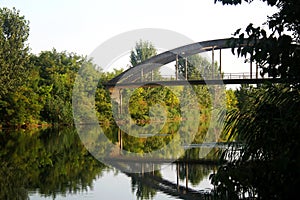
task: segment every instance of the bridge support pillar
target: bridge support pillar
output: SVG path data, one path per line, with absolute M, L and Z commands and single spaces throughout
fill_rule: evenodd
M 185 79 L 188 80 L 188 61 L 186 56 L 185 61 Z
M 110 87 L 109 90 L 110 95 L 111 99 L 115 100 L 117 102 L 118 106 L 117 111 L 120 116 L 122 113 L 122 106 L 123 108 L 122 101 L 123 101 L 122 98 L 123 100 L 122 95 L 122 88 L 116 87 L 112 88 L 114 87 Z
M 252 79 L 252 59 L 250 57 L 250 79 Z
M 141 69 L 141 82 L 143 82 L 144 72 L 143 74 L 143 69 Z
M 188 163 L 185 163 L 186 175 L 186 191 L 188 191 L 188 179 L 189 181 L 188 177 L 189 173 L 188 175 Z
M 219 70 L 220 76 L 222 75 L 222 54 L 221 49 L 220 47 L 219 56 L 219 64 L 220 62 L 219 66 Z M 222 78 L 223 77 L 221 77 L 221 78 Z
M 258 79 L 258 65 L 256 61 L 256 79 Z
M 155 173 L 155 166 L 153 162 L 152 167 L 152 174 L 154 177 Z
M 143 178 L 144 175 L 144 163 L 141 163 L 141 174 Z
M 119 113 L 121 116 L 122 112 L 122 108 L 123 106 L 122 103 L 123 105 L 122 98 L 123 100 L 122 95 L 122 89 L 119 89 Z
M 175 80 L 178 80 L 178 67 L 179 65 L 178 54 L 176 55 L 176 59 L 175 72 Z
M 153 69 L 152 71 L 151 69 L 151 81 L 155 80 L 154 79 Z
M 210 78 L 214 79 L 214 45 L 212 48 L 212 71 L 211 74 L 212 72 L 212 77 Z
M 179 191 L 179 163 L 176 164 L 177 180 L 177 191 Z
M 122 132 L 120 128 L 118 130 L 118 137 L 119 149 L 119 153 L 121 156 L 122 153 L 123 146 L 122 142 L 123 144 L 122 139 Z

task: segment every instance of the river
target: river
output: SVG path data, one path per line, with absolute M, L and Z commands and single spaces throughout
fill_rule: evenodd
M 209 144 L 209 152 L 203 151 L 204 146 L 195 144 L 184 147 L 184 151 L 180 158 L 172 162 L 163 158 L 154 160 L 148 163 L 140 160 L 130 161 L 137 165 L 139 163 L 143 170 L 132 173 L 132 171 L 124 170 L 114 163 L 102 162 L 90 153 L 79 135 L 74 127 L 58 128 L 23 130 L 4 130 L 0 131 L 1 142 L 0 155 L 1 164 L 0 171 L 0 199 L 113 199 L 188 199 L 209 198 L 209 194 L 213 187 L 210 182 L 209 177 L 213 172 L 217 170 L 217 165 L 212 161 L 217 159 L 217 153 L 220 149 Z M 119 129 L 110 127 L 108 131 L 111 135 L 113 141 L 115 137 L 118 139 Z M 128 149 L 130 145 L 140 146 L 137 142 L 129 142 L 124 138 L 122 148 Z M 117 161 L 122 166 L 126 165 L 127 161 Z M 123 158 L 124 155 L 115 156 L 115 158 Z M 137 140 L 146 143 L 142 139 Z M 147 152 L 152 152 L 148 148 Z M 153 142 L 157 143 L 156 138 Z M 138 151 L 140 149 L 132 148 Z M 203 156 L 203 152 L 207 153 Z

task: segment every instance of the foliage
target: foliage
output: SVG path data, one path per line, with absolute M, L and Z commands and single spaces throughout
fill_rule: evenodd
M 180 163 L 179 166 L 179 177 L 181 181 L 183 181 L 187 178 L 193 186 L 197 186 L 202 180 L 210 174 L 213 168 L 214 167 L 197 164 L 190 165 L 185 163 Z M 188 177 L 186 177 L 186 171 L 188 171 Z
M 141 124 L 149 122 L 150 116 L 150 107 L 154 106 L 158 104 L 166 108 L 167 114 L 167 120 L 174 120 L 180 118 L 179 102 L 178 98 L 176 96 L 171 90 L 166 87 L 156 87 L 154 88 L 139 88 L 135 90 L 129 101 L 129 108 L 132 119 L 134 119 L 137 123 L 141 123 Z
M 265 30 L 260 27 L 254 27 L 252 23 L 247 26 L 245 30 L 246 33 L 240 33 L 241 29 L 237 30 L 233 35 L 239 35 L 239 39 L 232 39 L 232 47 L 238 47 L 237 50 L 238 55 L 247 57 L 249 56 L 248 60 L 257 62 L 262 71 L 261 72 L 262 75 L 268 74 L 269 77 L 277 77 L 286 78 L 292 81 L 295 79 L 299 79 L 300 75 L 299 60 L 300 62 L 300 51 L 299 47 L 300 37 L 299 35 L 300 31 L 300 24 L 299 20 L 300 10 L 300 2 L 297 0 L 262 0 L 271 6 L 275 6 L 278 8 L 278 12 L 277 12 L 267 19 L 268 28 L 272 33 L 268 35 L 266 30 Z M 222 1 L 223 4 L 241 4 L 242 0 L 214 0 L 217 1 Z M 244 0 L 250 3 L 254 0 Z M 244 47 L 242 47 L 243 44 L 248 44 Z
M 222 199 L 238 199 L 247 196 L 256 196 L 260 199 L 290 199 L 297 195 L 296 193 L 299 182 L 299 133 L 298 135 L 300 117 L 299 112 L 300 105 L 299 82 L 300 73 L 299 62 L 299 32 L 300 28 L 299 19 L 299 1 L 293 0 L 263 0 L 266 4 L 278 7 L 278 12 L 268 18 L 267 23 L 271 32 L 268 36 L 266 31 L 259 27 L 254 27 L 252 23 L 247 26 L 244 33 L 240 33 L 241 29 L 237 30 L 234 35 L 239 35 L 239 39 L 232 39 L 232 52 L 235 53 L 235 48 L 238 55 L 247 58 L 246 61 L 253 61 L 257 62 L 262 70 L 261 75 L 267 74 L 270 77 L 279 77 L 285 79 L 286 83 L 279 85 L 269 84 L 256 87 L 244 86 L 235 93 L 238 101 L 237 108 L 230 111 L 227 116 L 227 120 L 224 133 L 228 135 L 228 140 L 234 139 L 242 143 L 242 148 L 233 146 L 239 149 L 227 151 L 224 156 L 231 159 L 229 163 L 221 166 L 216 174 L 212 176 L 212 182 L 216 187 L 216 194 Z M 224 4 L 240 4 L 242 0 L 215 0 L 220 1 Z M 253 0 L 244 0 L 250 4 Z
M 197 54 L 184 58 L 179 58 L 179 74 L 183 75 L 182 76 L 182 77 L 186 77 L 190 80 L 196 79 L 195 80 L 207 79 L 211 78 L 212 74 L 216 74 L 215 75 L 219 74 L 217 63 L 214 63 L 214 65 L 212 68 L 212 63 L 209 62 L 206 58 L 201 56 Z M 187 67 L 186 69 L 186 65 L 187 63 Z
M 268 17 L 268 20 L 269 28 L 280 35 L 281 34 L 285 31 L 290 31 L 293 33 L 293 37 L 298 43 L 300 39 L 299 34 L 300 34 L 299 19 L 300 12 L 299 5 L 300 7 L 299 1 L 295 0 L 262 0 L 262 1 L 267 3 L 267 5 L 271 6 L 275 6 L 278 8 L 278 12 L 274 14 L 270 17 Z M 242 0 L 215 0 L 215 2 L 220 1 L 224 4 L 232 4 L 236 5 L 242 3 Z M 245 2 L 251 3 L 254 0 L 245 0 Z
M 77 55 L 73 53 L 62 52 L 58 52 L 54 49 L 51 51 L 46 51 L 42 52 L 37 56 L 33 56 L 32 63 L 39 69 L 40 77 L 39 85 L 48 88 L 47 93 L 49 94 L 45 94 L 45 104 L 41 113 L 43 120 L 48 122 L 62 124 L 73 124 L 71 104 L 72 91 L 76 75 L 80 67 L 86 62 L 86 58 Z
M 51 123 L 52 124 L 69 125 L 73 124 L 72 102 L 73 88 L 76 77 L 87 84 L 82 89 L 85 91 L 78 91 L 77 96 L 77 100 L 81 102 L 85 102 L 90 105 L 82 105 L 81 113 L 83 118 L 88 118 L 92 113 L 87 113 L 88 107 L 95 107 L 99 121 L 107 124 L 113 121 L 113 109 L 117 108 L 117 102 L 110 99 L 108 91 L 103 87 L 103 83 L 122 72 L 123 70 L 116 70 L 113 72 L 102 72 L 98 66 L 96 71 L 96 66 L 84 56 L 80 56 L 74 53 L 63 52 L 59 52 L 54 49 L 50 51 L 43 51 L 37 55 L 29 54 L 28 48 L 24 43 L 28 36 L 28 23 L 16 10 L 1 9 L 1 22 L 3 22 L 1 43 L 6 47 L 2 49 L 8 48 L 16 54 L 5 55 L 9 50 L 1 51 L 1 56 L 12 59 L 1 59 L 1 73 L 7 73 L 3 70 L 5 66 L 12 66 L 12 62 L 23 71 L 26 76 L 19 76 L 18 71 L 14 68 L 10 68 L 9 74 L 18 75 L 18 82 L 20 85 L 13 83 L 12 85 L 18 87 L 18 90 L 7 89 L 6 93 L 0 97 L 0 124 L 3 126 L 19 126 L 26 127 L 33 124 Z M 130 106 L 130 113 L 133 120 L 140 124 L 148 123 L 150 118 L 150 108 L 158 104 L 166 108 L 168 120 L 180 120 L 180 102 L 176 96 L 181 92 L 182 88 L 177 88 L 178 94 L 174 94 L 167 87 L 157 87 L 155 88 L 138 88 L 131 97 L 124 96 L 124 98 L 129 98 Z M 156 50 L 150 42 L 140 40 L 131 52 L 130 60 L 133 67 L 152 56 L 156 55 Z M 197 69 L 198 65 L 209 67 L 209 63 L 200 56 L 192 56 L 189 60 L 189 76 L 194 77 L 198 76 L 201 72 Z M 210 102 L 205 98 L 210 96 L 207 88 L 195 87 L 195 90 L 199 97 L 200 107 L 205 116 L 210 113 L 203 110 L 210 106 Z M 95 102 L 86 101 L 88 97 L 84 95 L 87 91 L 90 94 L 95 94 Z M 151 77 L 161 78 L 157 69 L 151 72 Z M 81 71 L 87 77 L 78 77 L 77 73 L 83 66 L 88 66 Z M 99 82 L 96 91 L 91 91 L 92 85 L 95 81 Z M 204 124 L 209 117 L 202 117 Z M 17 58 L 18 55 L 18 62 L 14 62 L 13 58 Z M 190 97 L 184 92 L 185 99 Z M 12 27 L 13 23 L 17 27 Z M 8 84 L 1 83 L 3 86 Z
M 83 146 L 74 128 L 70 128 L 58 130 L 56 129 L 17 131 L 0 131 L 1 144 L 0 147 L 0 184 L 1 188 L 0 199 L 28 199 L 29 194 L 28 191 L 35 191 L 38 187 L 38 192 L 43 195 L 55 198 L 58 193 L 63 194 L 70 192 L 74 193 L 79 192 L 83 192 L 92 186 L 95 177 L 101 176 L 102 171 L 107 167 L 90 156 L 88 151 Z
M 153 196 L 154 198 L 157 192 L 156 189 L 154 189 L 148 186 L 147 181 L 146 183 L 147 179 L 145 177 L 144 180 L 139 177 L 132 175 L 131 178 L 131 182 L 132 192 L 135 192 L 138 200 L 149 199 L 153 199 Z M 161 175 L 159 171 L 155 171 L 155 177 L 160 177 L 161 179 Z
M 280 86 L 275 87 L 264 87 L 248 90 L 247 106 L 229 114 L 227 123 L 224 131 L 230 133 L 230 137 L 234 137 L 243 144 L 243 148 L 241 149 L 239 158 L 220 168 L 217 174 L 213 179 L 213 183 L 217 185 L 217 191 L 222 193 L 225 190 L 233 195 L 241 194 L 246 191 L 251 191 L 258 194 L 259 198 L 268 199 L 279 199 L 291 197 L 296 194 L 296 185 L 299 184 L 299 136 L 296 131 L 300 128 L 298 123 L 300 119 L 299 111 L 300 105 L 299 91 Z
M 139 124 L 144 124 L 149 122 L 150 116 L 149 110 L 151 106 L 159 104 L 166 108 L 167 112 L 167 116 L 169 120 L 173 120 L 180 117 L 179 102 L 175 94 L 172 93 L 168 88 L 164 87 L 156 87 L 152 88 L 137 88 L 129 98 L 129 108 L 131 117 Z M 140 40 L 135 47 L 131 52 L 130 61 L 133 67 L 139 64 L 153 56 L 157 54 L 155 47 L 149 42 Z M 159 78 L 159 72 L 157 69 L 150 75 Z M 126 89 L 124 92 L 124 96 L 126 99 Z M 148 74 L 144 75 L 148 77 Z
M 22 86 L 28 74 L 29 49 L 25 42 L 26 42 L 29 34 L 29 22 L 14 8 L 11 10 L 7 8 L 0 8 L 0 83 L 1 87 L 0 94 L 0 99 L 10 92 L 14 92 L 21 86 Z
M 4 126 L 29 126 L 35 124 L 45 123 L 72 125 L 73 123 L 72 103 L 73 87 L 79 69 L 84 65 L 90 65 L 94 67 L 91 60 L 87 60 L 87 58 L 74 53 L 62 52 L 58 52 L 54 49 L 51 51 L 45 51 L 37 55 L 30 54 L 27 65 L 30 74 L 22 83 L 23 85 L 18 87 L 18 90 L 8 92 L 6 95 L 0 98 L 0 123 Z M 101 84 L 111 77 L 115 75 L 114 73 L 101 73 L 98 90 L 96 93 L 97 105 L 99 107 L 103 110 L 108 110 L 110 107 L 110 102 L 106 91 Z
M 156 55 L 157 53 L 156 49 L 155 48 L 150 42 L 146 41 L 139 40 L 141 41 L 137 42 L 135 48 L 131 51 L 130 56 L 130 62 L 132 66 L 133 67 L 134 67 L 147 59 L 151 57 Z
M 238 102 L 238 98 L 237 98 L 234 90 L 230 89 L 226 90 L 226 107 L 228 111 L 229 109 L 229 111 L 234 109 L 237 108 L 237 104 L 240 102 L 241 105 L 241 102 L 245 102 L 244 101 L 240 101 L 240 99 Z

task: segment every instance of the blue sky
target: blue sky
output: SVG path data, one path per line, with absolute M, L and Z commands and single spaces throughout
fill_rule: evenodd
M 233 6 L 224 6 L 220 3 L 214 4 L 214 0 L 189 0 L 185 1 L 173 0 L 108 0 L 35 0 L 0 0 L 1 7 L 16 7 L 30 22 L 30 31 L 29 44 L 33 53 L 38 53 L 43 50 L 51 50 L 53 47 L 60 51 L 65 50 L 71 52 L 75 52 L 82 55 L 88 55 L 100 44 L 110 38 L 123 32 L 141 28 L 160 28 L 172 30 L 191 38 L 194 42 L 229 37 L 237 28 L 244 27 L 252 22 L 256 25 L 260 25 L 266 21 L 267 17 L 277 10 L 267 6 L 264 2 L 256 1 L 251 4 L 244 3 L 243 5 Z M 226 57 L 224 61 L 226 63 Z

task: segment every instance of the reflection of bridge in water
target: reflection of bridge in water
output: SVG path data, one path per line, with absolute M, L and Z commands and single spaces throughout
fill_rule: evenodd
M 122 113 L 122 89 L 130 88 L 143 87 L 171 86 L 192 85 L 210 85 L 243 84 L 259 84 L 267 82 L 274 83 L 279 83 L 287 81 L 279 78 L 264 78 L 259 75 L 258 65 L 253 66 L 253 62 L 249 61 L 249 72 L 239 73 L 226 73 L 222 71 L 222 49 L 228 49 L 232 47 L 232 39 L 221 39 L 194 43 L 193 43 L 164 52 L 158 55 L 154 56 L 134 67 L 129 68 L 119 75 L 107 82 L 105 85 L 110 91 L 113 97 L 120 105 L 119 112 Z M 138 174 L 130 173 L 124 173 L 128 176 L 139 181 L 149 187 L 160 191 L 166 194 L 182 199 L 213 199 L 212 194 L 207 191 L 199 191 L 188 187 L 188 168 L 189 164 L 201 163 L 214 165 L 219 164 L 217 160 L 179 160 L 175 161 L 177 174 L 177 184 L 160 177 L 154 175 L 154 171 L 149 173 L 142 172 Z M 189 78 L 188 57 L 197 54 L 211 51 L 211 71 L 205 72 L 199 77 Z M 152 165 L 162 163 L 168 163 L 172 160 L 161 159 L 149 160 L 139 160 L 124 158 L 120 155 L 119 157 L 110 158 L 114 161 L 114 167 L 118 162 L 121 170 L 123 166 L 121 163 L 134 162 L 142 168 L 149 163 Z M 168 64 L 175 61 L 175 69 L 174 74 L 166 74 L 155 77 L 155 70 L 159 70 L 163 66 Z M 185 164 L 185 171 L 186 181 L 185 186 L 179 185 L 179 164 Z M 120 149 L 122 149 L 122 135 L 119 131 L 118 136 L 118 141 Z M 219 58 L 215 60 L 215 51 L 219 50 Z M 213 70 L 218 60 L 218 71 Z M 240 46 L 248 45 L 246 39 L 244 44 Z M 190 145 L 185 148 L 193 148 L 193 145 Z M 181 66 L 181 75 L 180 73 Z
M 220 160 L 211 158 L 212 159 L 204 158 L 193 158 L 187 155 L 180 158 L 174 161 L 174 159 L 158 158 L 148 158 L 124 156 L 121 155 L 117 156 L 116 155 L 112 157 L 110 156 L 105 159 L 105 163 L 111 163 L 125 174 L 130 177 L 135 181 L 140 182 L 139 185 L 141 184 L 148 188 L 156 190 L 173 197 L 180 199 L 213 199 L 212 188 L 195 189 L 189 186 L 192 182 L 193 167 L 198 166 L 203 166 L 205 170 L 213 172 L 216 167 L 221 164 Z M 176 166 L 176 179 L 172 180 L 169 180 L 165 177 L 161 176 L 157 176 L 156 170 L 158 170 L 157 166 L 160 166 L 159 168 L 163 168 L 162 166 L 166 166 L 171 165 Z M 186 149 L 190 149 L 204 147 L 209 147 L 214 146 L 221 149 L 229 149 L 225 143 L 203 143 L 201 144 L 192 144 L 185 147 Z M 127 166 L 133 167 L 137 167 L 134 169 L 140 169 L 139 173 L 127 173 L 128 169 Z M 182 180 L 182 176 L 184 177 Z
M 148 187 L 153 189 L 158 190 L 166 194 L 177 198 L 184 199 L 194 200 L 195 199 L 212 199 L 212 195 L 207 191 L 200 191 L 193 189 L 187 187 L 189 186 L 182 186 L 178 184 L 179 180 L 176 185 L 170 181 L 167 180 L 160 177 L 158 177 L 149 173 L 141 175 L 142 174 L 134 174 L 126 173 L 126 175 L 139 181 L 144 184 Z M 188 178 L 187 181 L 188 183 Z
M 272 82 L 280 82 L 280 79 L 265 79 L 259 76 L 258 67 L 256 64 L 254 72 L 252 62 L 249 63 L 250 67 L 250 72 L 246 73 L 226 73 L 222 72 L 222 49 L 226 49 L 230 48 L 229 39 L 217 40 L 202 42 L 186 45 L 160 54 L 149 59 L 134 67 L 128 69 L 105 84 L 107 88 L 109 88 L 113 98 L 118 99 L 120 106 L 119 110 L 122 114 L 122 89 L 128 88 L 145 87 L 169 86 L 192 85 L 211 85 L 234 84 L 259 84 L 267 81 Z M 212 194 L 208 191 L 189 188 L 189 166 L 195 164 L 202 164 L 216 166 L 220 162 L 217 160 L 201 159 L 178 159 L 177 161 L 157 158 L 151 159 L 132 158 L 121 155 L 111 158 L 114 166 L 118 165 L 121 170 L 129 162 L 134 163 L 141 169 L 141 173 L 124 173 L 128 176 L 140 182 L 148 187 L 162 192 L 168 195 L 181 199 L 213 199 Z M 188 57 L 192 55 L 204 52 L 211 51 L 211 66 L 215 66 L 215 51 L 219 49 L 219 55 L 218 64 L 219 71 L 206 72 L 197 77 L 192 78 L 188 76 Z M 176 175 L 177 181 L 174 183 L 164 178 L 155 175 L 154 170 L 154 165 L 158 165 L 172 162 L 176 165 Z M 158 77 L 154 77 L 154 71 L 159 69 L 163 66 L 174 61 L 175 61 L 175 73 L 171 74 L 165 74 Z M 185 175 L 185 186 L 180 185 L 179 176 L 179 165 L 184 165 Z M 118 135 L 118 144 L 121 150 L 123 149 L 122 134 L 119 130 Z M 144 173 L 145 165 L 153 166 L 153 172 Z M 179 72 L 180 59 L 183 59 L 183 67 L 184 71 L 181 75 Z M 224 148 L 224 144 L 215 144 L 202 144 L 203 146 L 208 145 L 212 145 L 219 148 Z M 184 147 L 186 149 L 199 147 L 199 144 L 195 145 L 188 145 Z M 105 161 L 109 164 L 109 159 Z
M 128 176 L 144 185 L 149 188 L 160 191 L 170 196 L 175 197 L 181 199 L 186 199 L 190 200 L 199 199 L 203 199 L 207 200 L 212 199 L 212 195 L 210 189 L 197 190 L 189 187 L 189 163 L 182 163 L 180 164 L 184 164 L 185 176 L 185 185 L 180 185 L 179 174 L 179 163 L 176 163 L 176 183 L 174 183 L 166 179 L 159 176 L 156 176 L 154 171 L 145 173 L 124 173 Z

